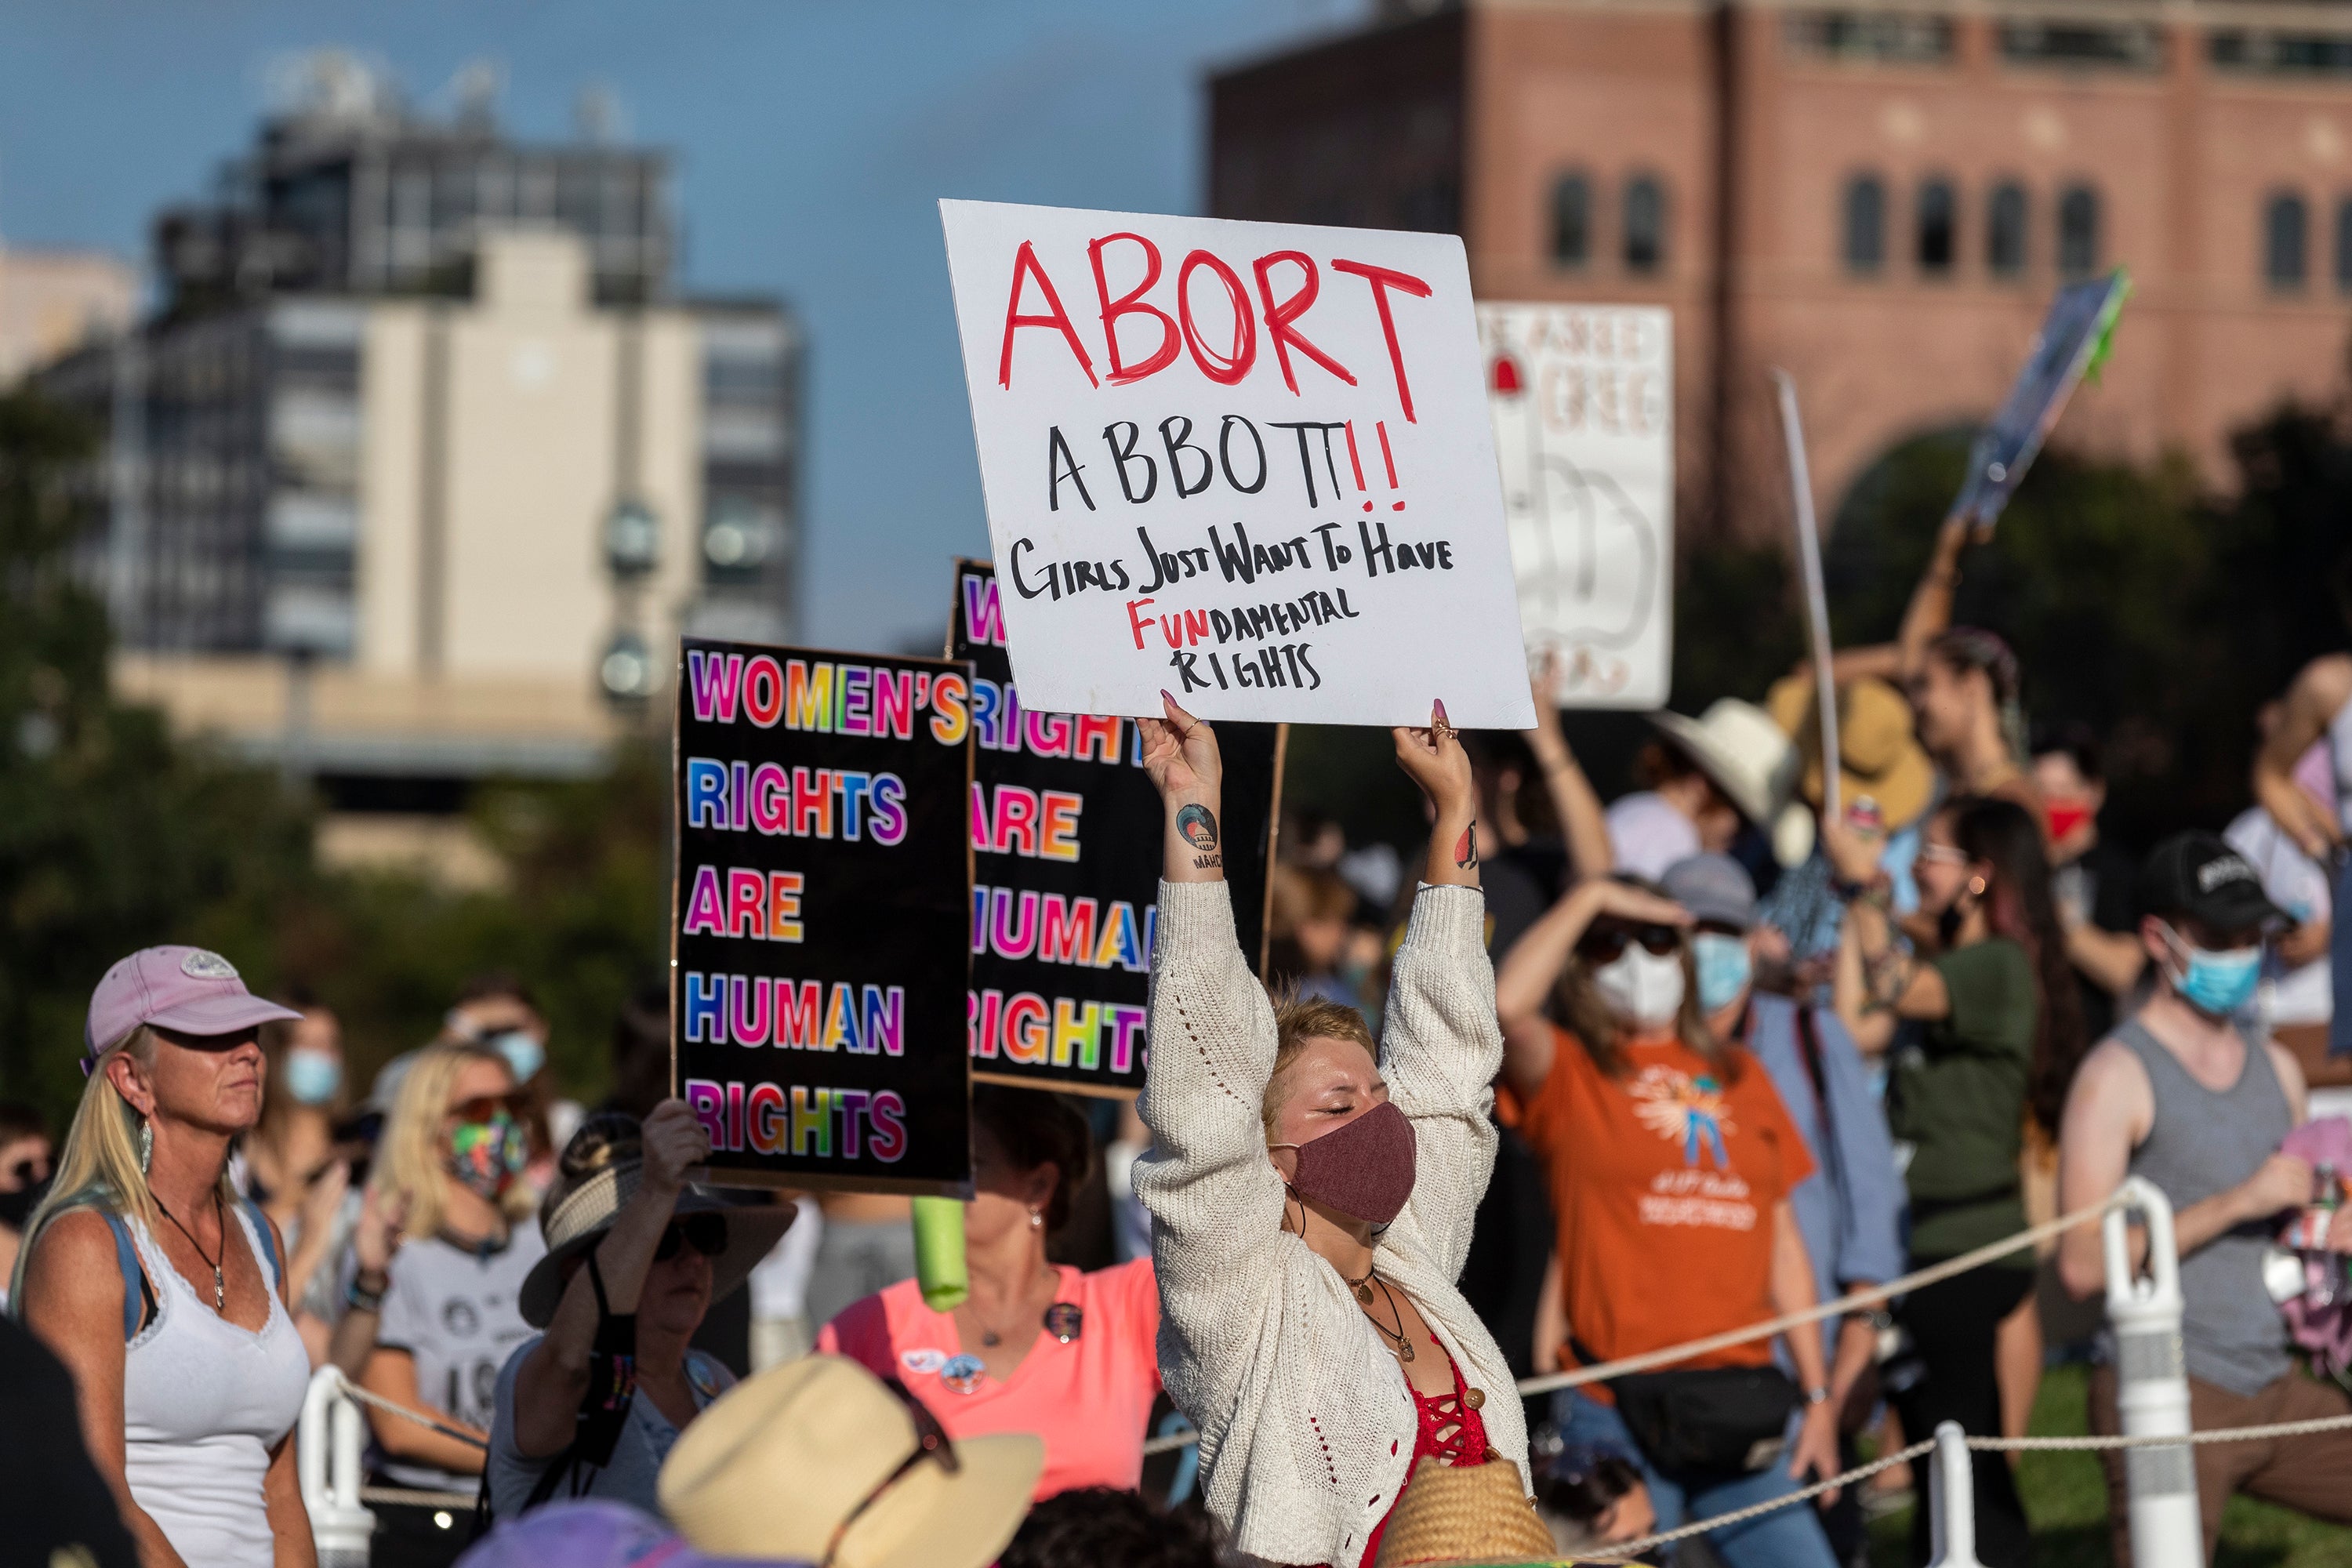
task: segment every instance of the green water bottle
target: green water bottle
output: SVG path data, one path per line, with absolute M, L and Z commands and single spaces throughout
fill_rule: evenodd
M 952 1198 L 917 1197 L 912 1200 L 912 1220 L 919 1286 L 927 1305 L 935 1311 L 947 1312 L 963 1302 L 969 1295 L 964 1229 L 964 1203 Z

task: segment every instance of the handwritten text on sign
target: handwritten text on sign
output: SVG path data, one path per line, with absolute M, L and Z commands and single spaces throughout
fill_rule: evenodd
M 1426 722 L 1433 697 L 1464 726 L 1525 728 L 1533 724 L 1464 250 L 1454 237 L 944 201 L 942 212 L 1011 657 L 1024 700 L 1045 711 L 1152 715 L 1163 688 L 1205 717 L 1379 724 Z
M 1531 656 L 1557 652 L 1555 700 L 1562 706 L 1654 709 L 1667 702 L 1671 673 L 1674 480 L 1670 316 L 1664 309 L 1486 302 L 1477 308 L 1524 628 Z
M 967 829 L 971 687 L 967 667 L 947 661 L 856 657 L 686 638 L 678 682 L 673 1023 L 673 1090 L 691 1106 L 711 1137 L 710 1168 L 738 1180 L 957 1192 L 970 1181 L 967 1058 L 962 1026 L 970 857 Z

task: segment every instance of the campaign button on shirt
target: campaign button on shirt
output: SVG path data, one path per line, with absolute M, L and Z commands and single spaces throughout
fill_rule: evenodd
M 917 1375 L 930 1375 L 940 1373 L 948 1363 L 950 1359 L 945 1352 L 931 1347 L 920 1347 L 904 1351 L 898 1359 L 907 1371 Z
M 961 1394 L 971 1394 L 979 1388 L 986 1374 L 984 1365 L 979 1358 L 969 1354 L 959 1354 L 945 1363 L 940 1373 L 940 1380 L 945 1386 Z

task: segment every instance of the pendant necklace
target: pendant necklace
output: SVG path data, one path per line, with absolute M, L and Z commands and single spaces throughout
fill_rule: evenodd
M 1370 1283 L 1376 1272 L 1376 1266 L 1368 1268 L 1366 1275 L 1359 1279 L 1349 1279 L 1343 1275 L 1343 1279 L 1359 1302 L 1368 1307 L 1372 1303 L 1373 1298 Z
M 1396 1320 L 1394 1331 L 1380 1322 L 1377 1317 L 1366 1314 L 1378 1332 L 1391 1342 L 1394 1352 L 1402 1362 L 1410 1363 L 1415 1359 L 1415 1352 L 1402 1322 L 1402 1311 L 1386 1280 L 1380 1280 L 1381 1290 Z M 1369 1305 L 1370 1291 L 1366 1289 L 1363 1298 Z
M 196 1237 L 158 1199 L 154 1200 L 158 1210 L 180 1230 L 212 1270 L 214 1279 L 216 1313 L 225 1312 L 225 1287 L 221 1258 L 225 1255 L 226 1226 L 218 1187 L 215 1186 L 214 1194 L 216 1219 L 221 1230 L 221 1254 L 207 1258 Z

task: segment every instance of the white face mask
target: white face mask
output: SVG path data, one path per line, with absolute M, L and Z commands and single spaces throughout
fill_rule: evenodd
M 1636 942 L 1629 944 L 1617 959 L 1592 971 L 1593 983 L 1615 1012 L 1638 1027 L 1654 1028 L 1674 1022 L 1680 1009 L 1685 989 L 1683 961 L 1679 952 L 1656 956 Z

